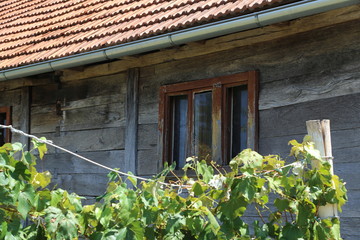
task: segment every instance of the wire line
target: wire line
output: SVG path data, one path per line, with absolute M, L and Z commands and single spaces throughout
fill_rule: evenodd
M 0 123 L 0 128 L 6 129 L 10 129 L 12 131 L 11 132 L 15 133 L 34 139 L 39 142 L 42 143 L 46 144 L 63 151 L 68 153 L 79 158 L 92 164 L 96 165 L 100 167 L 117 173 L 124 176 L 131 177 L 141 180 L 146 181 L 153 181 L 155 180 L 145 178 L 143 177 L 132 175 L 112 168 L 99 163 L 85 157 L 66 149 L 55 144 L 50 140 L 45 140 L 41 139 L 34 135 L 28 134 L 22 131 L 15 128 L 11 125 L 1 125 Z M 156 181 L 160 184 L 175 187 L 183 187 L 186 185 L 181 185 L 162 182 L 160 181 Z

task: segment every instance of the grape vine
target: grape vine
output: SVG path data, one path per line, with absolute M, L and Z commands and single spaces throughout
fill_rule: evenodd
M 295 162 L 285 166 L 285 161 L 276 155 L 263 156 L 249 149 L 244 150 L 232 159 L 227 169 L 194 157 L 188 158 L 181 177 L 170 178 L 175 166 L 165 166 L 163 171 L 150 181 L 138 182 L 135 177 L 123 178 L 115 172 L 109 172 L 109 180 L 106 192 L 92 205 L 82 204 L 82 197 L 61 189 L 47 189 L 52 179 L 49 172 L 37 172 L 36 165 L 38 158 L 43 159 L 47 149 L 46 144 L 33 141 L 33 149 L 27 152 L 20 143 L 6 144 L 0 148 L 0 239 L 10 240 L 15 239 L 91 239 L 95 240 L 112 239 L 244 239 L 341 239 L 339 218 L 319 219 L 318 208 L 327 204 L 337 204 L 339 212 L 347 200 L 345 184 L 335 175 L 331 175 L 329 162 L 323 161 L 311 141 L 306 137 L 302 143 L 292 140 L 291 154 Z M 159 184 L 170 179 L 175 179 L 176 186 Z M 311 163 L 314 159 L 320 162 L 318 169 L 311 169 Z

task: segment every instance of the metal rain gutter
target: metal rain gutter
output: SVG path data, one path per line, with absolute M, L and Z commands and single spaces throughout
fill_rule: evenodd
M 4 81 L 64 69 L 113 59 L 117 59 L 122 57 L 146 52 L 206 39 L 265 26 L 302 17 L 308 16 L 360 3 L 360 0 L 307 0 L 274 8 L 243 16 L 200 26 L 179 31 L 168 34 L 162 35 L 115 46 L 89 52 L 56 59 L 48 61 L 0 71 L 0 81 Z

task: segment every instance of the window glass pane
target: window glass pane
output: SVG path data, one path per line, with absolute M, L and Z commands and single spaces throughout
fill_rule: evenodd
M 199 160 L 211 160 L 212 150 L 212 91 L 208 92 L 196 93 L 194 97 L 194 135 L 195 151 L 195 155 L 199 157 Z
M 5 145 L 6 135 L 5 137 L 6 132 L 5 129 L 0 129 L 0 145 L 1 147 L 4 143 Z M 6 125 L 6 114 L 4 113 L 0 113 L 0 124 L 5 125 Z
M 231 158 L 235 157 L 238 153 L 247 148 L 247 132 L 248 110 L 248 95 L 246 86 L 239 86 L 237 87 L 230 88 L 231 103 L 232 107 L 231 126 Z
M 187 126 L 188 99 L 186 95 L 181 96 L 176 96 L 172 98 L 173 106 L 173 122 L 172 126 L 173 126 L 172 157 L 172 161 L 176 163 L 176 169 L 181 169 L 185 165 L 186 155 L 187 131 L 188 131 Z

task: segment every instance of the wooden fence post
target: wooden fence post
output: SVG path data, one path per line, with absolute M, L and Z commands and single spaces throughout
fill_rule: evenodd
M 311 136 L 312 140 L 315 144 L 315 148 L 319 150 L 322 158 L 330 163 L 331 167 L 330 171 L 333 174 L 332 148 L 331 143 L 330 124 L 330 120 L 311 120 L 306 122 L 307 130 L 309 135 Z M 318 212 L 319 217 L 323 219 L 331 217 L 338 217 L 337 204 L 327 204 L 327 205 L 319 207 Z M 315 160 L 311 164 L 313 168 L 317 168 L 319 163 Z

